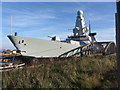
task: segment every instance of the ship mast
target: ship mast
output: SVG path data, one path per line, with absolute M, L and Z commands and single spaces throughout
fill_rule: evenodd
M 89 35 L 91 33 L 91 29 L 90 20 L 89 23 Z
M 10 16 L 10 35 L 12 35 L 12 16 Z
M 77 12 L 76 24 L 74 29 L 73 30 L 74 36 L 83 36 L 85 33 L 87 29 L 85 23 L 84 16 L 83 15 L 83 11 L 81 10 Z

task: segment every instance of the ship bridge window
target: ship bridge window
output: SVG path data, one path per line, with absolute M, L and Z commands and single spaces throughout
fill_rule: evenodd
M 20 44 L 20 40 L 18 43 Z
M 26 51 L 21 51 L 24 53 L 26 53 Z
M 27 45 L 25 44 L 24 44 L 25 46 Z

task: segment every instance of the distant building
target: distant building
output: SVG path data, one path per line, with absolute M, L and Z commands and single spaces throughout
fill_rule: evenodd
M 13 50 L 12 53 L 15 54 L 17 53 L 17 50 Z
M 6 54 L 12 54 L 12 51 L 10 50 L 5 50 L 1 53 Z

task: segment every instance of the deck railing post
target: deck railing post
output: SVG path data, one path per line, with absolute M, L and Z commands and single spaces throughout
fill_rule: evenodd
M 83 55 L 83 51 L 81 47 L 81 49 L 80 53 L 82 58 Z

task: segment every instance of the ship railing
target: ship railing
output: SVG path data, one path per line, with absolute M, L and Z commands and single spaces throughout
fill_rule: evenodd
M 65 57 L 80 56 L 87 55 L 98 54 L 107 55 L 115 53 L 115 43 L 113 42 L 95 42 L 82 46 L 76 48 L 64 53 L 59 56 L 60 57 Z

